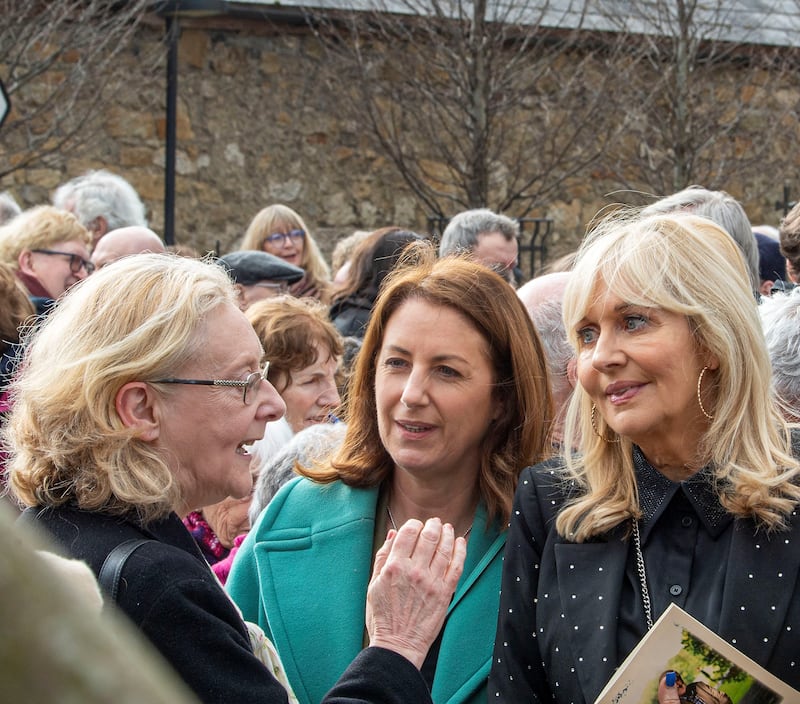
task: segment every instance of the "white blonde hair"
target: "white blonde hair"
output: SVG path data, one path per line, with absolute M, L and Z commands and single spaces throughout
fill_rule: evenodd
M 73 501 L 81 509 L 120 514 L 134 511 L 145 521 L 164 516 L 181 502 L 180 490 L 167 463 L 166 457 L 124 424 L 116 412 L 116 394 L 126 383 L 170 376 L 183 365 L 206 350 L 201 336 L 207 316 L 226 302 L 236 305 L 234 287 L 221 267 L 203 261 L 162 254 L 132 255 L 100 270 L 73 287 L 30 339 L 21 374 L 11 386 L 15 402 L 6 430 L 6 441 L 13 455 L 10 467 L 10 483 L 17 498 L 26 505 L 54 506 Z
M 710 383 L 714 419 L 697 449 L 698 458 L 713 467 L 720 501 L 735 516 L 749 516 L 768 529 L 780 528 L 800 497 L 797 482 L 800 466 L 792 455 L 790 431 L 771 395 L 771 368 L 747 271 L 740 250 L 726 232 L 706 218 L 684 213 L 660 214 L 645 217 L 628 211 L 608 218 L 589 234 L 580 249 L 564 298 L 564 320 L 571 343 L 577 348 L 577 328 L 596 296 L 598 283 L 633 305 L 659 308 L 686 317 L 699 354 L 713 354 L 720 362 Z M 580 495 L 563 510 L 556 521 L 559 534 L 579 542 L 605 531 L 639 513 L 630 441 L 608 442 L 602 438 L 616 439 L 614 432 L 597 416 L 596 423 L 600 438 L 593 430 L 591 419 L 592 398 L 578 385 L 569 407 L 565 436 L 567 476 L 581 488 Z

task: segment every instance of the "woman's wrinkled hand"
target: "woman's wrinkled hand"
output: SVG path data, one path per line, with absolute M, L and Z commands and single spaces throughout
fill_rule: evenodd
M 371 645 L 390 649 L 404 656 L 417 667 L 421 667 L 431 645 L 441 630 L 452 596 L 462 572 L 466 551 L 466 541 L 463 537 L 455 538 L 452 525 L 444 524 L 437 518 L 431 518 L 424 525 L 418 520 L 410 519 L 397 531 L 390 531 L 384 544 L 376 554 L 374 568 L 367 595 L 366 622 Z

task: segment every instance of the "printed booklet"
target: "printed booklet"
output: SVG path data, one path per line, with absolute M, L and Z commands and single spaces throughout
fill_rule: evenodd
M 596 700 L 594 704 L 661 704 L 678 701 L 687 704 L 800 704 L 800 693 L 774 676 L 676 605 L 672 603 L 618 669 Z

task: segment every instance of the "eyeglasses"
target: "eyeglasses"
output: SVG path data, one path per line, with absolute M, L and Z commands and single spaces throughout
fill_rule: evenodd
M 91 274 L 95 269 L 94 264 L 78 255 L 73 253 L 46 249 L 33 249 L 32 252 L 48 255 L 55 255 L 68 257 L 69 261 L 70 271 L 73 273 L 78 273 L 81 269 L 85 269 L 87 275 Z
M 288 292 L 289 288 L 287 282 L 257 282 L 251 285 L 257 287 L 268 289 L 277 293 L 283 293 Z
M 249 403 L 257 392 L 262 381 L 268 381 L 269 362 L 266 362 L 261 371 L 251 373 L 243 380 L 208 380 L 169 378 L 160 379 L 149 382 L 150 383 L 200 385 L 210 386 L 239 387 L 243 388 L 243 401 L 245 405 L 249 405 Z
M 306 234 L 304 230 L 300 229 L 293 229 L 286 233 L 276 233 L 266 236 L 262 241 L 262 245 L 267 244 L 276 246 L 280 246 L 284 244 L 288 241 L 296 242 L 304 239 Z

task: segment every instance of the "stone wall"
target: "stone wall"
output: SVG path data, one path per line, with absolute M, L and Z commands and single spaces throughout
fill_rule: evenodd
M 253 215 L 261 208 L 278 201 L 291 206 L 303 216 L 326 255 L 337 239 L 357 229 L 370 229 L 393 224 L 425 232 L 428 216 L 405 187 L 390 162 L 372 149 L 357 125 L 340 120 L 318 82 L 320 52 L 303 28 L 230 20 L 225 25 L 184 23 L 179 46 L 178 116 L 177 127 L 176 240 L 201 251 L 233 249 Z M 103 129 L 92 137 L 88 150 L 66 156 L 60 168 L 17 171 L 0 182 L 0 190 L 9 189 L 25 207 L 46 201 L 57 184 L 90 168 L 108 168 L 128 178 L 146 201 L 152 227 L 161 232 L 163 221 L 166 62 L 153 69 L 137 57 L 163 50 L 163 24 L 154 20 L 141 29 L 136 44 L 126 58 L 130 86 L 113 103 L 99 107 L 104 113 Z M 553 218 L 554 225 L 548 251 L 551 259 L 569 251 L 578 243 L 588 221 L 608 202 L 594 194 L 605 192 L 593 172 L 565 187 L 544 211 L 529 214 Z M 770 194 L 754 201 L 731 189 L 745 204 L 752 222 L 776 225 L 781 215 L 773 206 L 781 194 L 785 175 L 765 172 L 759 190 Z

